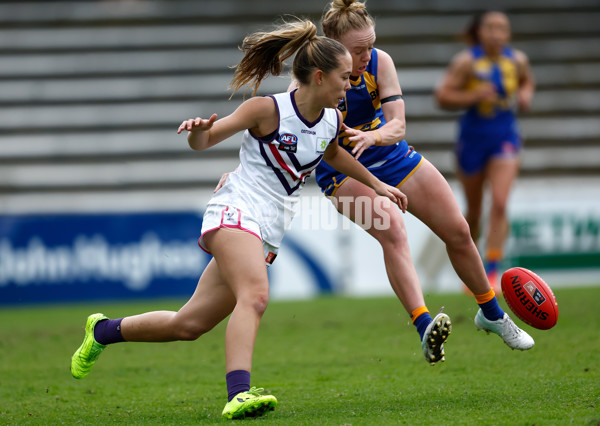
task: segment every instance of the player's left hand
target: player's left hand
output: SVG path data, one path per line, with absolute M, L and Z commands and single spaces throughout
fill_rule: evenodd
M 397 188 L 382 182 L 374 189 L 378 195 L 386 197 L 399 206 L 399 207 L 403 213 L 406 213 L 408 202 L 407 196 L 401 191 Z
M 345 133 L 349 135 L 349 141 L 354 144 L 354 146 L 351 152 L 355 159 L 359 158 L 363 152 L 371 146 L 375 145 L 376 141 L 376 138 L 373 132 L 365 132 L 355 129 L 351 128 L 344 124 L 342 124 L 342 129 Z

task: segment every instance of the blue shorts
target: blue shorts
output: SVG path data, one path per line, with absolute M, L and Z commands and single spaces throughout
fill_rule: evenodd
M 398 187 L 404 183 L 418 168 L 422 163 L 423 157 L 411 147 L 410 148 L 403 140 L 393 151 L 384 158 L 378 161 L 370 161 L 370 164 L 363 164 L 370 172 L 380 180 L 392 186 Z M 334 196 L 337 190 L 349 177 L 335 170 L 328 165 L 321 162 L 316 171 L 316 175 L 317 181 L 323 193 L 328 196 Z
M 456 148 L 456 154 L 459 167 L 464 174 L 470 175 L 480 173 L 492 158 L 501 158 L 512 159 L 517 158 L 520 152 L 522 143 L 520 135 L 514 131 L 509 131 L 499 134 L 488 134 L 461 132 Z

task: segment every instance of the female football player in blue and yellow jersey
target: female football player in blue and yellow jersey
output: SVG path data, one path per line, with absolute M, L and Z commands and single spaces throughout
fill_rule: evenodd
M 511 34 L 509 21 L 505 13 L 490 11 L 475 16 L 466 33 L 471 46 L 455 56 L 436 91 L 436 96 L 439 106 L 446 109 L 466 109 L 459 122 L 459 131 L 456 149 L 459 177 L 465 192 L 467 207 L 465 215 L 474 241 L 478 241 L 484 186 L 488 184 L 491 194 L 491 203 L 486 244 L 485 267 L 491 285 L 498 288 L 498 264 L 502 257 L 504 242 L 508 232 L 507 204 L 512 184 L 517 176 L 520 162 L 521 137 L 517 125 L 516 110 L 527 111 L 530 107 L 534 89 L 534 80 L 527 56 L 522 52 L 507 46 Z
M 475 318 L 475 327 L 499 334 L 508 346 L 525 351 L 534 345 L 533 339 L 516 325 L 500 307 L 489 283 L 476 245 L 471 237 L 468 224 L 463 215 L 448 183 L 434 166 L 404 141 L 406 127 L 405 116 L 405 105 L 393 60 L 386 52 L 375 48 L 375 25 L 363 2 L 355 0 L 333 0 L 323 17 L 322 26 L 325 35 L 341 42 L 350 51 L 353 61 L 350 89 L 337 108 L 342 111 L 345 126 L 338 139 L 338 144 L 351 153 L 376 176 L 383 181 L 402 190 L 408 196 L 408 210 L 444 241 L 451 262 L 457 274 L 473 293 L 480 308 Z M 411 259 L 405 225 L 400 211 L 392 206 L 383 212 L 391 219 L 389 229 L 377 229 L 373 227 L 366 230 L 382 245 L 387 274 L 393 289 L 412 319 L 421 337 L 421 344 L 426 360 L 432 364 L 444 359 L 443 344 L 450 330 L 450 318 L 442 313 L 432 319 L 426 306 L 417 274 Z M 317 168 L 317 181 L 324 193 L 335 201 L 339 211 L 354 221 L 356 208 L 367 204 L 346 201 L 371 198 L 371 209 L 375 204 L 375 192 L 363 184 L 321 163 Z M 374 208 L 370 213 L 374 218 L 382 215 Z

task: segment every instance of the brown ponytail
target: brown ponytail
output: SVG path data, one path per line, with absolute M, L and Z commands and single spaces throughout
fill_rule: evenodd
M 284 61 L 292 56 L 297 52 L 293 65 L 293 73 L 296 80 L 303 84 L 307 84 L 310 73 L 316 69 L 320 69 L 326 73 L 338 67 L 339 63 L 338 58 L 347 52 L 346 48 L 338 42 L 324 37 L 318 37 L 316 26 L 311 22 L 307 20 L 281 24 L 272 32 L 257 32 L 246 37 L 243 41 L 241 49 L 244 53 L 244 57 L 236 67 L 230 86 L 235 92 L 245 85 L 251 84 L 253 89 L 252 95 L 255 95 L 263 79 L 270 74 L 276 76 L 280 75 L 284 67 Z

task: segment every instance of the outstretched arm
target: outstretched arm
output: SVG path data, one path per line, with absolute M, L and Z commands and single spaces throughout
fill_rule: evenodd
M 265 97 L 258 97 L 249 99 L 243 103 L 231 114 L 221 119 L 217 120 L 217 115 L 213 114 L 209 119 L 203 119 L 199 117 L 183 121 L 176 132 L 179 134 L 186 129 L 189 132 L 187 136 L 188 143 L 192 149 L 200 151 L 209 148 L 241 131 L 249 129 L 255 134 L 260 135 L 265 135 L 276 129 L 278 117 L 275 104 L 273 99 Z
M 184 130 L 189 131 L 187 138 L 189 144 L 192 149 L 199 150 L 205 149 L 219 142 L 213 140 L 211 144 L 210 135 L 210 131 L 217 118 L 217 114 L 213 114 L 209 119 L 204 119 L 197 117 L 194 119 L 189 119 L 182 122 L 177 131 L 178 135 Z

